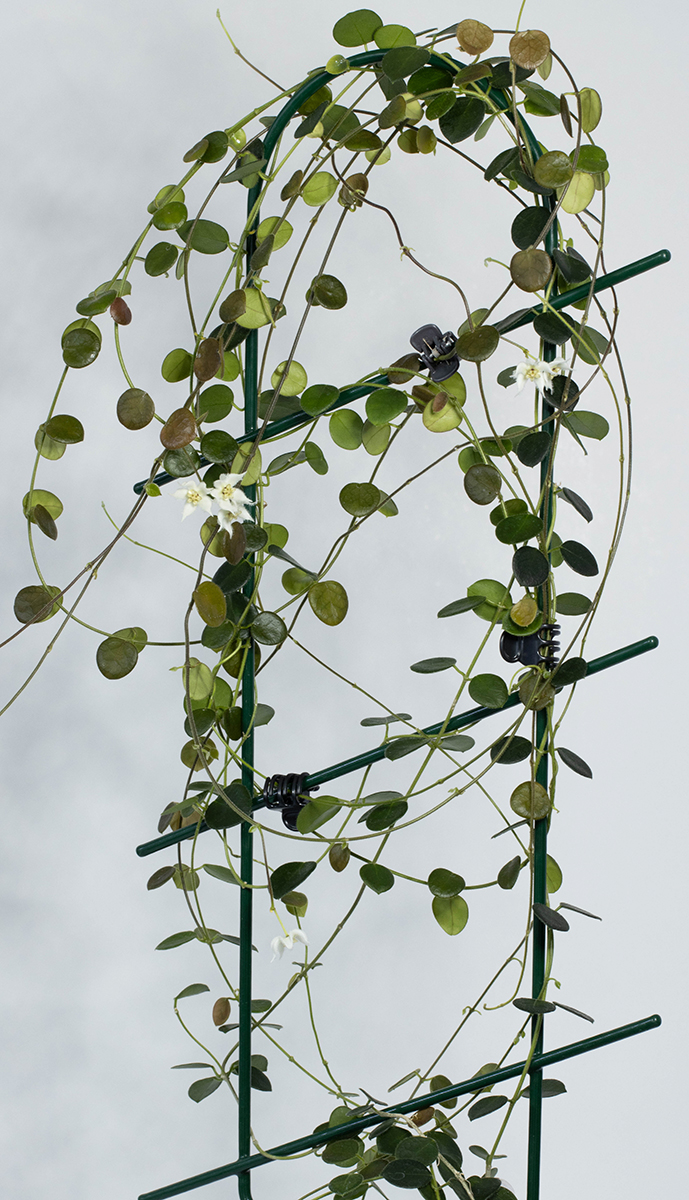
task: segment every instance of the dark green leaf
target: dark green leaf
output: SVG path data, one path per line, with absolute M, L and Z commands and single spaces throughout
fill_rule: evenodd
M 502 678 L 492 674 L 479 674 L 471 679 L 468 690 L 471 697 L 474 702 L 484 707 L 492 709 L 498 709 L 503 707 L 508 698 L 508 691 L 507 686 Z
M 426 109 L 426 116 L 428 120 L 434 120 L 443 116 L 450 111 L 454 104 L 455 100 L 455 96 L 453 91 L 447 90 L 438 95 L 428 102 Z
M 569 540 L 561 544 L 560 551 L 565 562 L 574 571 L 584 576 L 591 577 L 599 573 L 598 565 L 593 555 L 586 547 L 575 541 Z
M 218 797 L 211 802 L 206 810 L 204 819 L 209 828 L 218 829 L 230 828 L 241 823 L 242 818 L 231 804 L 250 817 L 252 804 L 251 796 L 248 790 L 238 779 L 231 783 L 224 789 L 230 804 L 222 797 Z
M 436 66 L 423 66 L 419 69 L 414 71 L 408 80 L 407 89 L 414 96 L 440 89 L 451 88 L 453 77 L 448 71 Z M 448 110 L 454 102 L 454 95 L 443 99 L 449 99 Z M 435 119 L 429 114 L 428 109 L 426 114 L 429 119 Z M 439 111 L 438 116 L 443 114 Z
M 90 365 L 97 357 L 100 351 L 101 339 L 93 330 L 86 328 L 72 328 L 65 332 L 62 339 L 62 352 L 63 360 L 68 367 L 79 369 Z
M 310 606 L 319 620 L 328 625 L 335 626 L 342 622 L 346 616 L 348 609 L 348 599 L 347 594 L 343 586 L 334 580 L 326 580 L 314 584 L 308 591 L 308 598 Z
M 511 235 L 513 243 L 521 250 L 525 250 L 532 246 L 536 246 L 541 241 L 544 228 L 550 218 L 550 212 L 548 208 L 540 206 L 523 208 L 513 222 L 511 228 Z
M 226 250 L 229 244 L 229 234 L 222 226 L 214 222 L 201 218 L 195 221 L 185 221 L 178 230 L 180 238 L 198 252 L 205 254 L 217 254 Z
M 225 562 L 214 575 L 213 580 L 221 589 L 227 595 L 241 591 L 251 576 L 251 566 L 246 560 L 234 565 Z
M 370 812 L 363 815 L 359 822 L 364 821 L 368 829 L 372 831 L 381 831 L 390 827 L 405 816 L 409 806 L 405 800 L 396 800 L 391 802 L 376 805 Z
M 441 743 L 442 748 L 450 751 L 461 752 L 471 749 L 475 744 L 474 739 L 468 735 L 452 733 L 448 736 L 444 736 Z
M 316 863 L 312 861 L 306 862 L 292 862 L 284 863 L 273 872 L 270 878 L 271 888 L 275 899 L 280 899 L 287 893 L 294 890 L 309 877 L 316 868 Z
M 358 1138 L 344 1138 L 340 1137 L 326 1144 L 321 1159 L 328 1164 L 346 1166 L 353 1165 L 364 1150 L 363 1142 Z
M 415 672 L 424 674 L 435 673 L 446 670 L 452 667 L 456 664 L 456 659 L 448 657 L 435 657 L 419 661 L 411 665 L 410 669 Z
M 383 1168 L 382 1176 L 386 1182 L 396 1187 L 407 1189 L 417 1189 L 429 1185 L 432 1181 L 432 1177 L 427 1167 L 422 1162 L 417 1162 L 412 1159 L 395 1159 Z
M 373 483 L 351 483 L 344 486 L 339 495 L 340 505 L 351 515 L 355 517 L 363 517 L 374 511 L 379 505 L 383 497 L 379 489 Z
M 45 607 L 45 614 L 39 618 L 39 623 L 55 615 L 59 610 L 59 606 L 55 604 L 46 608 L 54 597 L 59 593 L 60 589 L 51 586 L 46 588 L 39 585 L 32 585 L 20 590 L 15 598 L 13 610 L 16 618 L 20 623 L 25 624 L 33 621 Z
M 272 1091 L 272 1085 L 269 1079 L 265 1073 L 257 1067 L 252 1065 L 251 1068 L 251 1074 L 250 1085 L 253 1089 L 267 1092 Z
M 463 877 L 445 868 L 435 868 L 428 877 L 428 886 L 433 895 L 438 897 L 447 898 L 459 895 L 466 885 Z
M 597 440 L 602 440 L 609 433 L 609 424 L 605 417 L 595 413 L 582 410 L 570 413 L 563 419 L 563 423 L 569 431 L 581 437 L 586 437 Z
M 568 488 L 561 487 L 558 494 L 566 501 L 589 523 L 593 518 L 593 512 L 588 505 L 579 495 Z
M 543 1078 L 541 1086 L 541 1094 L 543 1098 L 548 1098 L 567 1093 L 567 1088 L 561 1081 L 553 1079 L 547 1079 Z M 530 1087 L 528 1086 L 521 1090 L 520 1097 L 530 1098 Z
M 153 216 L 153 227 L 161 231 L 168 231 L 178 229 L 186 221 L 188 214 L 186 205 L 179 201 L 172 201 L 157 209 Z
M 350 47 L 362 45 L 372 41 L 374 33 L 383 23 L 377 13 L 369 9 L 358 9 L 340 18 L 336 23 L 333 29 L 334 40 L 341 46 Z
M 492 180 L 501 174 L 510 169 L 519 162 L 519 154 L 515 147 L 501 152 L 493 159 L 484 172 L 484 179 L 488 181 Z
M 366 411 L 369 421 L 375 425 L 383 425 L 393 420 L 405 410 L 407 402 L 407 398 L 404 393 L 391 388 L 381 388 L 370 395 L 366 402 Z
M 253 636 L 258 642 L 268 645 L 279 645 L 287 638 L 287 628 L 283 620 L 275 613 L 265 611 L 258 614 L 251 626 Z
M 200 453 L 211 463 L 231 464 L 239 449 L 238 444 L 232 436 L 224 430 L 219 429 L 211 431 L 203 436 L 200 443 Z
M 497 882 L 500 888 L 504 890 L 511 890 L 515 885 L 519 876 L 521 865 L 521 860 L 519 854 L 502 866 L 497 877 Z
M 316 384 L 306 389 L 300 398 L 299 402 L 302 409 L 310 416 L 317 416 L 324 412 L 333 405 L 340 395 L 339 390 L 332 385 L 324 384 Z
M 89 317 L 103 313 L 117 297 L 118 293 L 114 290 L 110 290 L 105 292 L 93 293 L 91 294 L 76 305 L 76 310 L 81 316 Z
M 479 463 L 469 467 L 464 477 L 464 487 L 467 494 L 472 501 L 479 505 L 485 505 L 493 502 L 500 491 L 502 482 L 499 471 L 491 464 Z
M 99 671 L 108 679 L 119 679 L 124 677 L 134 669 L 138 660 L 138 653 L 132 642 L 111 637 L 101 643 L 97 650 L 96 661 Z
M 428 737 L 421 735 L 411 735 L 397 738 L 389 743 L 385 748 L 385 757 L 392 761 L 405 756 L 424 746 L 428 745 Z
M 153 890 L 162 886 L 172 878 L 175 872 L 175 867 L 168 866 L 160 868 L 154 872 L 147 882 L 147 890 Z
M 500 521 L 495 530 L 498 540 L 504 544 L 514 544 L 524 542 L 543 533 L 543 524 L 541 518 L 527 512 L 507 517 Z
M 469 611 L 474 610 L 484 601 L 484 597 L 477 595 L 472 595 L 451 603 L 440 610 L 437 615 L 440 618 L 456 615 Z
M 203 870 L 212 877 L 224 882 L 239 886 L 239 882 L 237 878 L 229 868 L 225 866 L 213 864 L 203 864 Z
M 518 1010 L 526 1012 L 532 1015 L 541 1015 L 555 1011 L 556 1006 L 549 1001 L 530 998 L 531 997 L 521 997 L 514 1000 L 513 1004 Z
M 194 1101 L 198 1103 L 214 1092 L 222 1084 L 222 1078 L 213 1076 L 194 1081 L 188 1090 L 189 1097 Z
M 339 812 L 341 808 L 341 802 L 335 798 L 324 796 L 310 799 L 299 813 L 297 819 L 297 831 L 302 834 L 309 834 L 324 824 Z
M 400 1141 L 395 1150 L 395 1157 L 402 1160 L 419 1162 L 427 1166 L 435 1162 L 438 1156 L 438 1145 L 433 1137 L 425 1136 L 416 1137 L 410 1135 Z
M 313 280 L 307 296 L 311 303 L 329 310 L 339 310 L 347 304 L 347 293 L 344 284 L 333 275 L 323 274 Z
M 555 313 L 545 311 L 534 318 L 533 326 L 536 334 L 546 342 L 558 345 L 564 344 L 572 335 L 572 319 L 566 320 Z
M 594 1018 L 587 1014 L 581 1011 L 561 1003 L 556 1003 L 556 1007 L 575 1015 L 592 1023 L 594 1023 Z
M 337 1196 L 341 1196 L 347 1200 L 353 1200 L 357 1197 L 363 1196 L 366 1190 L 367 1185 L 361 1174 L 357 1172 L 336 1176 L 328 1182 L 328 1189 Z
M 393 81 L 405 78 L 424 67 L 430 58 L 429 51 L 422 47 L 414 46 L 401 46 L 390 50 L 382 58 L 381 67 L 386 76 Z
M 588 665 L 584 659 L 579 657 L 572 657 L 564 660 L 557 668 L 551 679 L 552 686 L 556 688 L 561 687 L 568 686 L 581 680 L 586 677 Z
M 569 924 L 565 917 L 559 912 L 542 903 L 537 902 L 532 905 L 535 916 L 544 924 L 550 928 L 559 931 L 568 931 L 570 928 Z
M 498 1110 L 508 1103 L 508 1097 L 499 1095 L 488 1095 L 483 1097 L 473 1104 L 468 1110 L 467 1115 L 471 1121 L 490 1114 Z
M 464 96 L 460 96 L 449 111 L 440 117 L 439 125 L 444 138 L 454 144 L 472 136 L 480 126 L 485 116 L 485 107 L 480 100 Z
M 368 863 L 360 868 L 360 876 L 365 885 L 378 894 L 386 892 L 393 887 L 395 881 L 393 873 L 382 865 L 377 863 Z
M 209 992 L 210 990 L 208 986 L 204 984 L 192 984 L 184 988 L 175 998 L 175 1002 L 181 999 Z M 207 1066 L 209 1064 L 203 1064 L 203 1066 Z
M 556 610 L 559 614 L 577 616 L 583 615 L 589 611 L 591 607 L 591 600 L 581 594 L 573 593 L 563 593 L 557 596 Z
M 530 756 L 533 747 L 529 739 L 517 735 L 510 737 L 503 737 L 491 746 L 490 751 L 491 761 L 509 765 L 523 761 Z
M 151 248 L 146 256 L 144 263 L 144 270 L 149 276 L 156 277 L 165 274 L 175 265 L 179 252 L 177 247 L 167 242 L 160 242 Z
M 493 326 L 481 324 L 472 330 L 467 330 L 460 335 L 457 342 L 457 352 L 461 358 L 471 362 L 478 363 L 487 360 L 495 351 L 499 345 L 500 337 L 498 330 Z
M 591 768 L 585 761 L 572 751 L 563 747 L 557 747 L 557 752 L 561 759 L 571 770 L 580 775 L 587 778 L 593 778 L 593 774 Z
M 591 274 L 591 269 L 588 264 L 576 251 L 569 249 L 568 251 L 554 250 L 552 255 L 559 270 L 567 283 L 573 286 L 580 284 L 587 280 Z
M 512 570 L 517 580 L 522 586 L 530 588 L 543 584 L 548 577 L 549 571 L 549 565 L 548 560 L 542 552 L 533 547 L 525 546 L 518 549 L 515 553 L 512 560 Z
M 402 720 L 411 720 L 410 714 L 403 713 L 399 713 L 384 717 L 372 717 L 361 720 L 360 724 L 365 727 L 385 725 Z

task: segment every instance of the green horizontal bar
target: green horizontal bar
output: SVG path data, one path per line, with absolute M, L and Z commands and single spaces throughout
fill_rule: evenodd
M 387 374 L 373 376 L 366 384 L 358 384 L 344 390 L 324 413 L 329 413 L 347 404 L 370 394 L 379 388 L 388 384 Z M 315 419 L 304 412 L 299 412 L 269 423 L 264 434 L 265 441 L 306 424 Z M 257 429 L 241 435 L 235 439 L 238 444 L 253 442 L 258 432 Z M 155 476 L 153 482 L 160 486 L 176 479 L 164 471 Z M 133 487 L 134 493 L 141 494 L 147 481 L 139 481 Z M 207 466 L 211 463 L 201 455 L 200 465 Z
M 357 1134 L 367 1128 L 378 1124 L 388 1116 L 408 1114 L 455 1097 L 480 1091 L 522 1074 L 526 1063 L 522 1061 L 497 1070 L 427 1094 L 363 1117 L 273 1148 L 268 1152 L 270 1156 L 256 1154 L 139 1196 L 137 1200 L 163 1200 L 255 1168 L 279 1158 L 317 1147 L 337 1138 Z M 531 1060 L 530 1073 L 542 1070 L 554 1064 L 659 1027 L 662 1023 L 660 1015 L 654 1014 L 648 1018 L 628 1024 L 536 1056 Z
M 303 790 L 309 790 L 331 780 L 383 759 L 385 755 L 385 746 L 380 746 L 307 776 Z M 513 692 L 501 709 L 477 707 L 453 718 L 448 723 L 440 722 L 421 730 L 424 735 L 435 736 L 444 728 L 445 733 L 450 733 L 513 707 L 519 703 L 518 692 Z M 592 675 L 657 648 L 659 640 L 654 635 L 646 638 L 593 660 L 588 665 L 587 676 Z M 198 826 L 194 824 L 172 832 L 136 847 L 137 856 L 144 857 L 195 836 Z M 253 806 L 254 811 L 265 806 L 265 800 L 259 799 Z M 204 832 L 209 828 L 202 822 L 198 832 Z
M 670 261 L 671 253 L 666 248 L 597 278 L 593 287 L 594 295 Z M 354 386 L 343 391 L 335 402 L 325 412 L 331 412 L 388 384 L 388 378 L 385 373 L 372 378 L 368 384 Z M 268 424 L 264 436 L 266 440 L 302 426 L 314 419 L 307 414 L 297 413 Z M 521 314 L 515 314 L 515 318 L 497 322 L 502 334 L 510 332 L 530 323 L 545 310 L 543 305 L 538 305 Z M 590 285 L 586 283 L 552 298 L 550 306 L 558 310 L 575 303 L 589 294 Z M 163 472 L 154 477 L 153 482 L 160 486 L 172 481 L 175 477 Z M 255 439 L 258 429 L 244 434 L 236 439 L 238 443 L 251 442 Z M 141 494 L 147 481 L 139 481 L 133 486 L 134 493 Z M 202 466 L 211 465 L 203 456 L 200 461 Z
M 593 286 L 594 295 L 670 261 L 672 253 L 664 249 L 597 278 Z M 516 314 L 513 320 L 507 319 L 496 322 L 501 334 L 507 333 L 530 323 L 546 309 L 543 305 L 538 305 L 521 314 Z M 561 309 L 588 296 L 590 289 L 590 283 L 585 283 L 553 297 L 550 301 L 550 308 Z

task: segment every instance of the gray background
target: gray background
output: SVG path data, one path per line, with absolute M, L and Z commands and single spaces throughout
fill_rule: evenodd
M 622 345 L 635 408 L 635 489 L 627 533 L 588 648 L 592 656 L 656 632 L 660 650 L 589 682 L 572 707 L 566 742 L 593 764 L 594 783 L 563 777 L 552 848 L 566 875 L 561 897 L 604 916 L 602 925 L 576 920 L 555 966 L 563 1001 L 594 1013 L 597 1031 L 660 1011 L 662 1029 L 558 1069 L 569 1094 L 548 1103 L 545 1116 L 544 1197 L 616 1194 L 634 1199 L 677 1186 L 684 1172 L 675 1151 L 686 1121 L 683 885 L 686 834 L 681 711 L 685 647 L 674 612 L 686 589 L 682 489 L 686 438 L 683 300 L 685 241 L 683 140 L 686 10 L 662 0 L 647 12 L 618 3 L 546 4 L 533 0 L 525 23 L 546 29 L 579 81 L 602 93 L 605 117 L 596 134 L 612 162 L 607 265 L 617 266 L 668 245 L 673 262 L 620 288 Z M 128 679 L 110 685 L 94 669 L 95 635 L 77 628 L 63 637 L 39 676 L 4 718 L 2 1082 L 4 1190 L 13 1200 L 132 1196 L 234 1157 L 233 1112 L 220 1091 L 197 1108 L 184 1094 L 193 1074 L 168 1074 L 169 1064 L 197 1058 L 173 1020 L 170 997 L 191 981 L 215 983 L 200 946 L 154 955 L 156 942 L 185 925 L 181 897 L 170 887 L 147 895 L 144 880 L 165 859 L 137 861 L 133 846 L 152 835 L 159 810 L 178 794 L 181 696 L 176 651 L 149 651 Z M 210 128 L 221 128 L 267 96 L 267 86 L 233 56 L 208 0 L 107 4 L 28 2 L 3 16 L 4 307 L 3 336 L 4 530 L 2 630 L 15 631 L 10 599 L 33 579 L 20 511 L 33 460 L 31 443 L 60 371 L 59 337 L 80 297 L 110 275 L 145 220 L 145 204 L 180 168 L 181 154 Z M 328 1057 L 347 1082 L 382 1096 L 396 1078 L 427 1063 L 442 1035 L 516 939 L 514 913 L 505 894 L 479 893 L 467 931 L 451 941 L 435 925 L 419 889 L 398 887 L 366 901 L 333 960 L 314 979 Z M 475 618 L 436 623 L 435 612 L 479 576 L 501 571 L 501 551 L 484 548 L 485 516 L 468 510 L 453 460 L 406 499 L 397 522 L 370 522 L 338 572 L 353 602 L 343 635 L 305 621 L 303 637 L 333 664 L 423 723 L 434 719 L 450 684 L 410 676 L 407 663 L 434 653 L 463 657 L 476 639 Z M 361 213 L 360 231 L 332 261 L 351 293 L 345 314 L 318 313 L 302 355 L 313 381 L 351 379 L 402 354 L 409 331 L 426 320 L 457 326 L 455 303 L 401 262 L 387 224 Z M 55 583 L 67 576 L 57 561 L 81 565 L 109 535 L 100 500 L 121 520 L 133 480 L 145 474 L 153 440 L 121 430 L 112 414 L 120 386 L 111 350 L 71 382 L 61 411 L 76 412 L 87 427 L 88 445 L 42 466 L 39 480 L 65 501 L 59 546 L 40 545 Z M 430 266 L 449 262 L 480 303 L 499 286 L 482 259 L 507 255 L 510 212 L 461 168 L 440 157 L 382 167 L 380 187 L 400 215 L 407 240 Z M 372 743 L 358 722 L 373 709 L 344 687 L 333 687 L 297 653 L 289 652 L 263 696 L 278 712 L 263 741 L 267 770 L 313 769 Z M 329 30 L 342 9 L 333 3 L 225 5 L 222 13 L 240 48 L 279 80 L 289 84 L 334 52 Z M 81 615 L 102 629 L 140 623 L 161 641 L 180 636 L 176 615 L 188 591 L 183 570 L 124 547 L 105 568 Z M 497 825 L 477 802 L 398 837 L 394 864 L 421 876 L 444 864 L 478 881 L 492 876 L 509 851 L 487 840 Z M 335 462 L 325 482 L 295 474 L 271 496 L 271 518 L 290 525 L 295 556 L 312 564 L 339 525 L 322 501 L 371 465 Z M 132 361 L 163 409 L 174 406 L 157 366 L 168 349 L 184 343 L 183 314 L 160 282 L 143 280 Z M 256 1130 L 264 1146 L 310 1130 L 332 1107 L 269 1052 L 273 1096 L 256 1096 Z M 604 554 L 615 450 L 605 443 L 585 460 L 571 455 L 568 482 L 588 498 L 598 521 L 584 534 L 574 513 L 565 528 Z M 444 1069 L 455 1078 L 471 1074 L 501 1046 L 513 1019 L 483 1015 Z M 305 926 L 318 946 L 356 888 L 353 867 L 340 878 L 320 873 Z M 176 553 L 196 554 L 198 525 L 180 527 L 177 506 L 160 499 L 134 535 Z M 255 1196 L 298 1195 L 327 1175 L 311 1161 L 256 1173 Z M 19 686 L 45 643 L 43 630 L 31 630 L 4 650 L 6 695 Z M 259 917 L 256 993 L 273 997 L 290 975 L 289 961 L 271 965 L 267 945 L 276 928 Z M 514 22 L 515 5 L 495 2 L 464 12 L 441 0 L 422 18 L 441 27 L 471 14 L 501 28 Z M 523 1196 L 524 1112 L 506 1137 L 506 1176 Z M 297 1002 L 285 1007 L 287 1046 L 316 1063 Z M 220 926 L 233 931 L 235 896 L 208 880 L 203 890 Z M 590 1027 L 562 1013 L 548 1034 L 551 1045 L 588 1035 Z M 379 6 L 383 19 L 419 26 L 416 5 Z M 395 479 L 429 459 L 430 437 L 406 452 Z M 497 1118 L 461 1130 L 459 1143 L 489 1142 Z M 187 1015 L 207 1033 L 209 999 L 188 1000 Z M 511 396 L 499 397 L 504 426 L 526 413 Z M 228 228 L 245 194 L 238 188 L 224 202 Z M 374 547 L 385 565 L 385 580 L 369 585 Z M 147 295 L 170 302 L 154 320 Z M 231 1181 L 209 1188 L 209 1195 L 234 1195 Z M 549 145 L 567 142 L 543 121 Z

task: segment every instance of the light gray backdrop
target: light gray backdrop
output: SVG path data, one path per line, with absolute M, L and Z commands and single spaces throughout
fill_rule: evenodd
M 604 916 L 602 925 L 575 920 L 556 967 L 563 1001 L 595 1013 L 597 1031 L 660 1011 L 663 1029 L 559 1068 L 569 1092 L 545 1106 L 544 1198 L 616 1195 L 636 1199 L 677 1189 L 685 1172 L 680 1156 L 686 1119 L 684 686 L 687 646 L 676 610 L 687 589 L 683 503 L 686 433 L 684 144 L 686 12 L 665 0 L 646 10 L 615 3 L 548 4 L 531 0 L 525 24 L 546 29 L 580 81 L 603 94 L 604 118 L 596 136 L 611 158 L 609 266 L 618 266 L 667 245 L 673 263 L 621 287 L 621 338 L 636 413 L 635 490 L 627 532 L 589 649 L 592 656 L 656 632 L 660 650 L 587 683 L 574 704 L 566 741 L 594 767 L 594 783 L 564 778 L 552 849 L 566 873 L 561 897 Z M 75 628 L 3 721 L 3 1191 L 11 1200 L 121 1200 L 234 1157 L 234 1115 L 221 1092 L 195 1107 L 185 1095 L 191 1076 L 167 1068 L 197 1057 L 174 1022 L 170 997 L 191 981 L 216 985 L 200 946 L 155 955 L 156 942 L 186 924 L 179 892 L 145 892 L 145 879 L 165 858 L 136 860 L 134 845 L 153 835 L 158 812 L 180 789 L 181 696 L 176 651 L 147 652 L 133 676 L 111 685 L 94 668 L 95 634 Z M 107 4 L 100 0 L 28 0 L 3 16 L 3 419 L 3 633 L 13 633 L 12 597 L 33 579 L 20 508 L 31 470 L 33 433 L 46 412 L 60 368 L 59 338 L 78 299 L 111 274 L 145 220 L 146 203 L 181 170 L 181 154 L 209 129 L 224 127 L 267 96 L 266 86 L 233 55 L 208 0 Z M 381 898 L 371 897 L 342 940 L 341 955 L 314 980 L 329 1057 L 348 1083 L 382 1095 L 397 1076 L 428 1063 L 439 1038 L 512 942 L 506 898 L 486 892 L 463 936 L 450 940 L 436 927 L 417 889 L 398 887 Z M 430 654 L 465 654 L 477 631 L 475 617 L 437 623 L 435 612 L 503 558 L 480 547 L 483 514 L 468 513 L 456 467 L 451 465 L 405 499 L 397 522 L 370 522 L 340 573 L 353 601 L 345 632 L 357 638 L 355 653 L 313 620 L 304 633 L 323 656 L 423 723 L 437 715 L 436 684 L 409 675 L 408 663 Z M 362 213 L 359 234 L 335 259 L 352 297 L 345 314 L 318 314 L 304 356 L 315 381 L 353 378 L 404 353 L 408 332 L 427 320 L 457 327 L 454 303 L 400 260 L 387 223 Z M 112 411 L 121 384 L 105 358 L 72 382 L 62 411 L 77 411 L 87 428 L 87 445 L 42 468 L 39 480 L 66 501 L 60 543 L 40 547 L 54 582 L 64 582 L 57 556 L 82 565 L 109 534 L 100 501 L 120 520 L 150 459 L 151 441 L 117 427 Z M 498 290 L 482 259 L 509 254 L 509 211 L 468 174 L 442 157 L 391 164 L 381 188 L 401 216 L 405 238 L 432 267 L 448 262 L 480 303 Z M 331 686 L 296 652 L 285 652 L 282 672 L 264 696 L 278 711 L 264 742 L 270 770 L 313 770 L 372 742 L 358 722 L 373 710 L 346 688 Z M 221 11 L 239 46 L 272 76 L 289 84 L 333 54 L 331 27 L 343 10 L 331 0 L 228 2 Z M 162 641 L 180 636 L 174 617 L 188 587 L 183 570 L 124 547 L 102 573 L 82 616 L 102 629 L 140 623 Z M 467 804 L 448 829 L 403 835 L 398 861 L 420 876 L 438 864 L 487 879 L 507 855 L 487 840 L 496 824 Z M 307 1132 L 332 1106 L 301 1084 L 270 1050 L 274 1094 L 256 1097 L 256 1130 L 265 1146 Z M 302 527 L 291 543 L 298 558 L 317 561 L 335 521 L 323 511 L 321 481 L 297 475 L 271 498 L 271 518 Z M 183 314 L 171 304 L 158 323 L 141 313 L 134 362 L 143 382 L 169 410 L 172 393 L 157 374 L 165 351 L 184 342 Z M 568 482 L 587 497 L 600 520 L 583 539 L 603 554 L 615 456 L 596 447 L 586 463 L 572 454 Z M 517 6 L 498 0 L 461 11 L 446 0 L 430 6 L 384 3 L 382 17 L 418 27 L 476 16 L 499 28 L 512 25 Z M 150 505 L 139 534 L 182 556 L 197 552 L 197 529 L 167 498 Z M 306 927 L 318 945 L 356 887 L 352 869 L 313 888 Z M 476 1028 L 444 1068 L 456 1078 L 476 1071 L 510 1028 L 497 1016 L 474 1017 Z M 296 1196 L 326 1176 L 310 1162 L 260 1170 L 253 1183 L 257 1198 Z M 4 651 L 4 693 L 10 696 L 32 667 L 53 624 L 29 631 Z M 256 994 L 275 997 L 292 967 L 268 962 L 273 927 L 260 918 Z M 506 1175 L 524 1196 L 524 1112 L 506 1140 Z M 289 1049 L 316 1061 L 296 1004 L 285 1012 Z M 549 1031 L 550 1045 L 587 1035 L 590 1027 L 563 1014 Z M 235 899 L 209 880 L 203 888 L 231 932 Z M 328 495 L 364 471 L 353 460 L 331 470 Z M 209 1005 L 204 997 L 186 1002 L 188 1016 L 207 1032 Z M 489 1142 L 495 1119 L 488 1128 L 462 1126 L 461 1142 Z M 375 545 L 387 570 L 385 581 L 368 586 Z M 525 410 L 508 395 L 499 399 L 506 426 Z M 403 463 L 428 462 L 430 440 Z M 229 1181 L 208 1189 L 209 1196 L 235 1194 Z M 582 534 L 573 514 L 567 536 Z

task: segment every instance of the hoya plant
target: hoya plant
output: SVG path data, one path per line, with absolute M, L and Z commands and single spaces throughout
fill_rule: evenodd
M 64 367 L 35 440 L 36 458 L 22 503 L 35 573 L 13 600 L 18 636 L 49 620 L 56 627 L 41 660 L 75 621 L 90 630 L 94 669 L 116 686 L 169 639 L 136 623 L 113 629 L 82 618 L 79 605 L 124 539 L 138 547 L 150 589 L 158 586 L 149 555 L 164 554 L 179 570 L 184 601 L 175 615 L 180 789 L 150 820 L 151 838 L 136 850 L 142 858 L 163 852 L 146 886 L 179 891 L 179 919 L 156 950 L 186 955 L 191 981 L 173 999 L 181 1034 L 195 1044 L 189 1100 L 236 1107 L 239 1123 L 233 1163 L 144 1194 L 162 1199 L 235 1174 L 246 1197 L 258 1165 L 280 1174 L 274 1159 L 311 1156 L 309 1196 L 421 1193 L 425 1200 L 516 1200 L 521 1163 L 505 1159 L 505 1131 L 529 1105 L 528 1199 L 538 1197 L 541 1102 L 567 1090 L 548 1068 L 593 1042 L 543 1054 L 543 1027 L 563 1010 L 588 1023 L 556 978 L 560 940 L 598 916 L 562 898 L 557 851 L 558 779 L 566 771 L 585 789 L 593 771 L 567 734 L 567 711 L 588 676 L 653 647 L 653 638 L 596 659 L 587 654 L 588 637 L 622 536 L 630 492 L 631 404 L 617 341 L 619 283 L 668 259 L 665 251 L 628 265 L 605 261 L 609 190 L 615 173 L 597 136 L 604 127 L 601 95 L 540 29 L 493 30 L 476 18 L 420 32 L 363 8 L 340 17 L 319 66 L 282 90 L 266 85 L 266 101 L 222 128 L 201 132 L 172 182 L 162 182 L 129 249 L 113 252 L 112 273 L 69 311 L 60 346 Z M 349 1076 L 346 1046 L 338 1046 L 338 1012 L 318 1010 L 313 971 L 337 956 L 342 932 L 364 909 L 395 923 L 394 891 L 419 897 L 429 929 L 441 929 L 452 957 L 473 914 L 496 897 L 509 949 L 497 938 L 492 970 L 476 993 L 436 999 L 433 1058 L 410 1071 L 407 1046 L 383 1101 Z M 431 476 L 438 473 L 481 548 L 483 565 L 431 612 L 421 586 L 395 599 L 423 623 L 439 621 L 452 654 L 418 658 L 413 633 L 393 651 L 417 677 L 430 724 L 396 708 L 385 679 L 361 683 L 362 634 L 348 635 L 348 612 L 372 606 L 387 569 L 386 539 L 424 500 Z M 61 471 L 75 471 L 88 446 L 88 411 L 75 380 L 117 360 L 122 391 L 112 398 L 112 420 L 132 434 L 131 499 L 104 546 L 84 564 L 60 558 L 60 531 L 71 515 L 59 498 Z M 311 773 L 281 768 L 265 752 L 264 728 L 275 718 L 275 683 L 300 660 L 357 693 L 370 742 L 357 754 L 343 725 L 339 761 Z M 453 321 L 407 327 L 403 309 L 383 313 L 400 347 L 395 362 L 372 360 L 349 344 L 344 367 L 324 373 L 309 332 L 337 347 L 344 310 L 362 282 L 347 275 L 348 248 L 372 235 L 378 274 L 401 257 Z M 385 166 L 395 160 L 417 176 L 443 156 L 453 165 L 457 191 L 490 196 L 491 243 L 483 275 L 475 274 L 476 231 L 454 227 L 443 257 L 427 259 L 391 201 Z M 287 1113 L 291 1095 L 273 1089 L 270 1065 L 280 1057 L 320 1098 L 321 1122 L 272 1150 L 251 1114 L 252 1091 Z M 488 815 L 493 866 L 486 877 L 448 834 L 460 821 L 469 830 Z M 251 988 L 254 953 L 294 962 L 265 1000 Z M 499 1010 L 491 1059 L 466 1071 L 474 1025 Z M 306 1014 L 315 1057 L 303 1063 L 292 1053 L 290 1032 L 298 1007 Z M 169 551 L 173 519 L 198 528 L 194 560 Z M 583 493 L 592 465 L 612 497 L 601 521 Z M 150 362 L 148 330 L 162 319 L 172 328 L 163 361 Z M 281 715 L 299 758 L 300 680 L 296 672 L 292 710 Z M 310 921 L 337 879 L 326 938 L 312 936 Z M 350 577 L 346 559 L 366 539 L 369 568 Z M 654 1017 L 603 1035 L 614 1041 L 659 1023 Z M 299 498 L 317 485 L 319 523 Z M 215 983 L 194 983 L 205 955 Z M 344 653 L 330 662 L 320 627 Z M 448 197 L 442 196 L 437 220 L 450 222 Z M 148 544 L 157 521 L 162 545 Z M 505 396 L 515 417 L 504 424 Z

